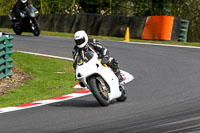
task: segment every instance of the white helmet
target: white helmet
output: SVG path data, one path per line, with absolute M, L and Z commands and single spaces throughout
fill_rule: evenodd
M 88 36 L 85 31 L 81 30 L 82 31 L 77 31 L 74 36 L 74 39 L 78 48 L 83 48 L 85 45 L 86 47 L 86 45 L 88 42 Z
M 22 3 L 26 3 L 28 1 L 26 0 L 21 0 Z

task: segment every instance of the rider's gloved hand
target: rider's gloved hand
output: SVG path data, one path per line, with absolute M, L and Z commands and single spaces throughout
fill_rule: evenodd
M 21 12 L 20 13 L 21 18 L 24 18 L 25 16 L 25 14 Z
M 114 66 L 118 66 L 118 61 L 115 59 L 113 59 L 112 62 Z
M 115 69 L 118 69 L 118 61 L 117 60 L 112 58 L 111 63 L 110 61 L 110 66 Z

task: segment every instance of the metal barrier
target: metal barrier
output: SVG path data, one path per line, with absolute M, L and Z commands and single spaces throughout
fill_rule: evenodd
M 179 36 L 178 41 L 183 42 L 187 42 L 187 36 L 189 25 L 189 20 L 184 20 L 182 19 L 180 20 L 181 24 L 180 32 Z
M 13 46 L 14 45 L 9 42 L 14 38 L 12 36 L 6 35 L 2 35 L 4 36 L 0 36 L 0 79 L 5 78 L 3 77 L 8 77 L 14 74 L 10 71 L 13 67 L 14 66 L 10 63 L 14 60 L 9 56 L 14 53 L 13 52 L 11 49 Z

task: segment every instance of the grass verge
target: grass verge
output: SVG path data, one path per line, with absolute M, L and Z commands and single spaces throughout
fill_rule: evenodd
M 0 108 L 5 107 L 23 104 L 38 100 L 47 99 L 75 92 L 81 90 L 79 89 L 75 89 L 71 87 L 78 83 L 75 79 L 74 72 L 71 61 L 61 60 L 56 59 L 52 58 L 38 56 L 17 52 L 13 52 L 15 53 L 11 56 L 14 60 L 13 64 L 27 73 L 29 73 L 34 77 L 31 79 L 26 81 L 26 83 L 14 89 L 9 90 L 8 93 L 0 96 Z
M 132 39 L 129 40 L 132 42 L 138 42 L 153 43 L 165 44 L 178 45 L 189 46 L 193 46 L 200 47 L 200 43 L 198 42 L 190 42 L 184 43 L 184 42 L 168 41 L 164 41 L 148 40 Z M 74 34 L 71 33 L 57 32 L 41 31 L 41 35 L 54 36 L 62 37 L 66 37 L 73 38 Z M 114 37 L 98 36 L 89 35 L 90 38 L 94 38 L 100 40 L 108 40 L 119 41 L 123 41 L 124 39 L 125 38 Z M 13 30 L 12 29 L 4 28 L 0 28 L 0 32 L 4 32 L 13 33 Z M 33 34 L 31 33 L 22 33 L 25 34 Z

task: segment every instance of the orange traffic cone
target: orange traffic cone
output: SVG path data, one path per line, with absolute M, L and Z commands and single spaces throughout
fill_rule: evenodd
M 130 42 L 129 27 L 127 27 L 125 35 L 125 37 L 124 41 L 126 42 Z

